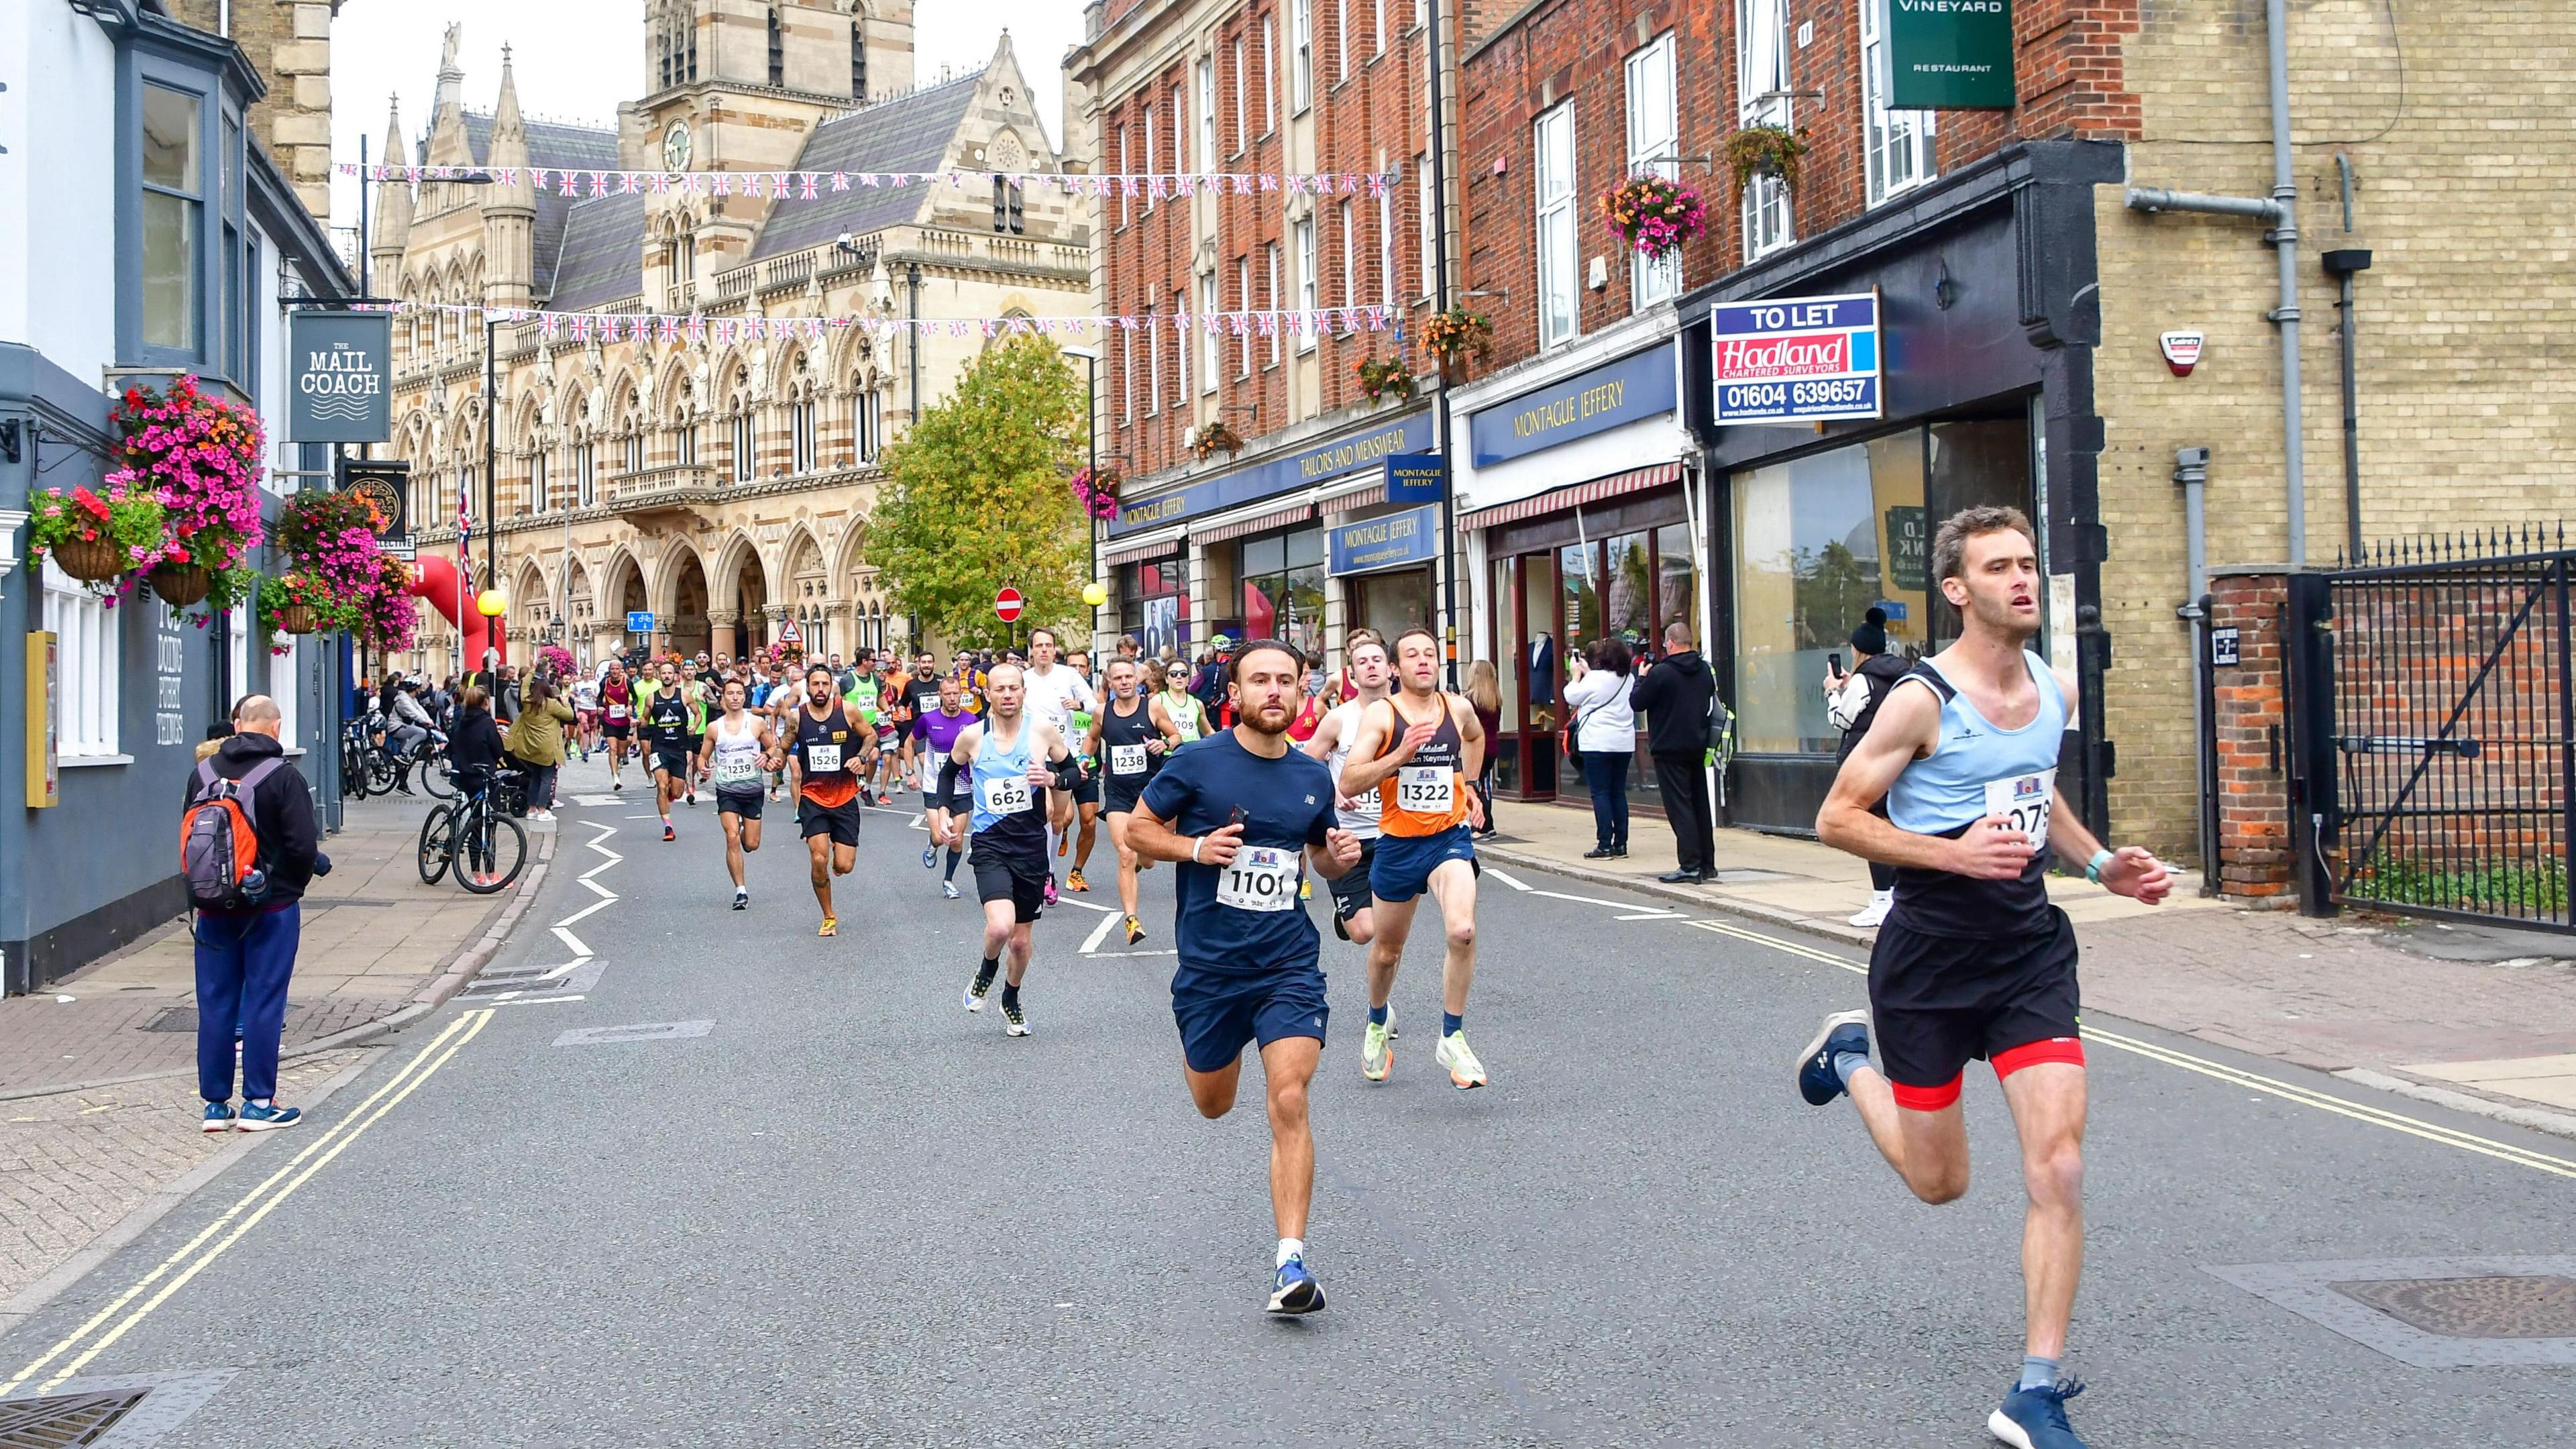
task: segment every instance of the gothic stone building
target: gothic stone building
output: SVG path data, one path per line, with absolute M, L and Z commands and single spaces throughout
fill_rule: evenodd
M 909 0 L 655 0 L 647 20 L 646 97 L 621 106 L 615 129 L 553 123 L 524 115 L 506 55 L 492 112 L 468 111 L 451 36 L 425 138 L 406 143 L 396 114 L 384 151 L 474 178 L 377 186 L 369 245 L 376 293 L 418 302 L 726 318 L 1063 316 L 1090 312 L 1087 226 L 1079 202 L 1052 187 L 1026 186 L 1008 207 L 970 183 L 851 189 L 813 200 L 642 192 L 591 197 L 535 191 L 522 168 L 909 171 L 1058 168 L 1006 34 L 982 71 L 914 89 Z M 844 326 L 821 337 L 733 343 L 573 340 L 528 321 L 493 327 L 491 507 L 486 508 L 486 327 L 478 313 L 413 311 L 396 318 L 396 455 L 413 463 L 412 516 L 424 555 L 455 549 L 460 489 L 471 506 L 477 583 L 492 519 L 513 656 L 558 641 L 586 662 L 628 645 L 739 653 L 778 641 L 790 619 L 808 651 L 844 651 L 905 638 L 862 544 L 881 481 L 878 455 L 987 343 L 981 331 L 924 338 Z M 419 648 L 395 665 L 438 671 L 459 667 L 454 626 L 424 606 Z M 653 614 L 650 639 L 625 633 L 634 611 Z

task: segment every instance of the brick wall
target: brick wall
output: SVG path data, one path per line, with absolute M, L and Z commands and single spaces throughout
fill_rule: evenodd
M 2213 670 L 2214 715 L 2220 800 L 2218 889 L 2226 896 L 2289 905 L 2294 894 L 2292 843 L 2290 833 L 2285 661 L 2281 646 L 2281 622 L 2287 596 L 2285 574 L 2264 573 L 2220 576 L 2211 580 L 2211 627 L 2238 630 L 2239 664 Z M 2181 711 L 2188 732 L 2192 710 Z

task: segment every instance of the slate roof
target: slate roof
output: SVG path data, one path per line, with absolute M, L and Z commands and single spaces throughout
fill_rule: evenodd
M 597 128 L 540 120 L 523 120 L 532 166 L 613 169 L 619 166 L 617 135 L 613 128 Z M 566 220 L 579 198 L 564 196 L 552 187 L 537 196 L 533 242 L 536 290 L 541 296 L 554 290 L 558 261 L 564 244 Z M 468 110 L 462 115 L 473 164 L 486 164 L 493 116 Z M 638 207 L 635 235 L 640 256 L 642 209 Z
M 808 138 L 794 169 L 820 171 L 926 171 L 940 168 L 983 76 L 980 70 L 867 107 L 818 127 Z M 831 241 L 843 232 L 861 235 L 909 222 L 917 215 L 926 194 L 916 186 L 865 188 L 855 184 L 846 192 L 825 191 L 817 202 L 785 201 L 774 207 L 750 256 L 755 260 L 796 252 Z
M 566 220 L 547 305 L 560 310 L 586 310 L 640 295 L 642 288 L 642 264 L 648 196 L 639 192 L 573 200 Z

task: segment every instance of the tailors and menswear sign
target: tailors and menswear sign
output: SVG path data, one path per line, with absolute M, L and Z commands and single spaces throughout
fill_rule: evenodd
M 1881 418 L 1882 412 L 1877 294 L 1857 294 L 1719 304 L 1712 309 L 1715 421 L 1721 424 Z
M 391 397 L 388 389 L 391 315 L 309 310 L 292 313 L 290 325 L 290 391 L 289 440 L 300 443 L 380 443 L 390 440 Z
M 1893 109 L 2010 109 L 2015 105 L 2014 44 L 2010 0 L 1880 0 L 1887 6 L 1887 105 Z

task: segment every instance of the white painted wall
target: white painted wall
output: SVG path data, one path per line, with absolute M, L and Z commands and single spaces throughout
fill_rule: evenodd
M 15 0 L 0 6 L 0 110 L 0 142 L 10 149 L 0 160 L 0 340 L 28 343 L 79 380 L 98 387 L 113 360 L 115 317 L 115 81 L 113 44 L 95 20 L 76 14 L 65 0 Z

